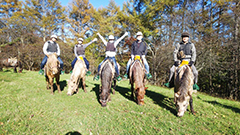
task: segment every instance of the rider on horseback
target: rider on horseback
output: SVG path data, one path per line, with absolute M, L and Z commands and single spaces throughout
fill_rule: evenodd
M 85 56 L 85 48 L 86 48 L 94 42 L 97 41 L 97 38 L 93 38 L 95 39 L 90 42 L 86 44 L 82 44 L 83 42 L 83 38 L 79 38 L 78 40 L 78 44 L 75 45 L 74 49 L 74 53 L 76 57 L 75 58 L 72 62 L 71 65 L 73 70 L 75 64 L 78 59 L 80 59 L 80 57 L 82 57 L 85 63 L 88 70 L 86 74 L 87 76 L 91 74 L 91 72 L 89 70 L 89 63 Z M 72 71 L 69 72 L 72 73 Z
M 199 90 L 199 86 L 197 85 L 198 71 L 197 72 L 195 65 L 194 67 L 194 63 L 196 60 L 196 49 L 193 43 L 189 42 L 189 33 L 187 32 L 183 32 L 181 36 L 182 38 L 182 42 L 181 42 L 175 46 L 175 49 L 173 53 L 175 63 L 174 64 L 171 68 L 170 70 L 170 74 L 168 82 L 164 84 L 166 87 L 170 87 L 170 84 L 169 84 L 172 78 L 174 73 L 175 73 L 176 67 L 178 67 L 180 63 L 181 60 L 182 61 L 184 60 L 189 62 L 189 64 L 188 64 L 192 69 L 194 76 L 194 82 L 193 89 L 198 90 Z M 180 51 L 184 52 L 185 58 L 180 58 L 180 62 L 177 56 Z
M 57 37 L 56 35 L 52 35 L 50 40 L 46 42 L 45 43 L 43 47 L 43 51 L 45 55 L 45 56 L 42 61 L 40 67 L 39 75 L 40 74 L 42 75 L 43 73 L 43 69 L 46 63 L 48 58 L 47 55 L 54 53 L 56 53 L 58 57 L 59 58 L 57 58 L 60 63 L 61 73 L 62 74 L 64 74 L 63 70 L 62 72 L 63 68 L 63 62 L 59 56 L 60 56 L 60 49 L 58 44 L 56 43 Z
M 137 35 L 137 41 L 135 41 L 132 45 L 131 55 L 131 59 L 128 60 L 130 61 L 128 61 L 126 70 L 127 70 L 125 75 L 123 76 L 126 78 L 128 78 L 128 73 L 130 65 L 132 61 L 133 59 L 134 61 L 134 56 L 137 55 L 141 56 L 142 59 L 146 70 L 147 72 L 146 77 L 147 75 L 147 79 L 153 78 L 152 77 L 152 76 L 149 72 L 149 66 L 145 57 L 145 56 L 147 53 L 147 46 L 145 42 L 143 42 L 143 36 L 142 32 L 137 32 L 136 37 Z
M 115 70 L 117 75 L 116 76 L 118 81 L 122 80 L 123 79 L 119 76 L 119 72 L 115 57 L 116 53 L 116 47 L 121 40 L 126 36 L 128 35 L 128 32 L 126 32 L 123 36 L 114 42 L 114 36 L 112 35 L 109 36 L 109 41 L 107 42 L 98 32 L 97 34 L 101 39 L 106 47 L 106 56 L 104 60 L 99 64 L 98 68 L 98 72 L 96 76 L 95 75 L 94 80 L 99 80 L 99 72 L 101 68 L 101 66 L 104 62 L 104 61 L 108 59 L 108 58 L 112 60 L 114 63 Z

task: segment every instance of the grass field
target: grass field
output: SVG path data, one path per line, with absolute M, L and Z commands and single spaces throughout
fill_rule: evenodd
M 139 107 L 130 97 L 130 86 L 127 80 L 117 83 L 116 94 L 111 96 L 112 101 L 108 103 L 107 107 L 103 108 L 98 102 L 99 94 L 98 90 L 100 81 L 92 81 L 92 76 L 88 77 L 86 82 L 87 86 L 87 94 L 81 88 L 79 93 L 72 96 L 67 96 L 67 84 L 66 80 L 70 79 L 70 74 L 61 75 L 60 84 L 61 84 L 62 94 L 58 94 L 57 89 L 52 96 L 50 90 L 46 90 L 46 85 L 44 76 L 39 76 L 37 72 L 33 72 L 23 71 L 23 73 L 17 74 L 5 69 L 4 72 L 0 72 L 0 134 L 84 134 L 99 134 L 103 135 L 108 134 L 146 134 L 146 135 L 161 134 L 240 134 L 240 103 L 238 102 L 213 97 L 200 93 L 193 94 L 193 100 L 194 108 L 197 113 L 196 116 L 189 114 L 189 111 L 181 118 L 176 117 L 176 111 L 173 102 L 173 90 L 167 89 L 160 87 L 149 85 L 145 96 L 145 105 Z

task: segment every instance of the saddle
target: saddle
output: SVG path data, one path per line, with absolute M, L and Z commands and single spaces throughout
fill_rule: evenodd
M 101 65 L 100 71 L 99 71 L 99 76 L 101 73 L 102 72 L 102 69 L 105 66 L 105 64 L 107 64 L 109 62 L 110 63 L 111 71 L 112 71 L 112 74 L 114 78 L 114 75 L 115 75 L 115 67 L 114 67 L 114 64 L 112 60 L 108 58 L 107 60 L 104 61 L 103 64 Z M 117 64 L 118 64 L 118 63 Z M 118 65 L 119 66 L 119 65 Z
M 82 56 L 77 57 L 82 61 L 84 65 L 86 70 L 87 70 L 85 61 L 84 60 Z
M 141 66 L 143 69 L 144 71 L 145 69 L 145 65 L 144 67 L 143 60 L 142 61 L 141 56 L 137 55 L 134 57 L 134 61 L 132 61 L 130 65 L 130 69 L 131 69 L 134 64 L 138 61 L 139 61 Z M 129 70 L 129 71 L 130 71 L 131 70 Z

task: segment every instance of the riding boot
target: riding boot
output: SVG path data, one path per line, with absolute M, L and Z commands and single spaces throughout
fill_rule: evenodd
M 119 74 L 118 76 L 117 73 L 115 73 L 115 77 L 114 77 L 117 81 L 121 81 L 122 79 Z
M 99 79 L 99 73 L 98 73 L 94 76 L 93 80 L 96 81 L 94 80 L 98 81 Z
M 39 74 L 42 75 L 43 75 L 44 71 L 43 69 L 40 69 Z

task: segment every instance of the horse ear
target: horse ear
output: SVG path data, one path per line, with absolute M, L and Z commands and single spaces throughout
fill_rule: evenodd
M 179 94 L 177 93 L 173 94 L 176 96 L 174 97 L 179 97 Z
M 145 90 L 149 89 L 147 88 L 149 87 L 145 87 Z
M 49 59 L 49 54 L 47 54 L 46 55 Z
M 54 55 L 57 57 L 57 53 L 55 51 Z

